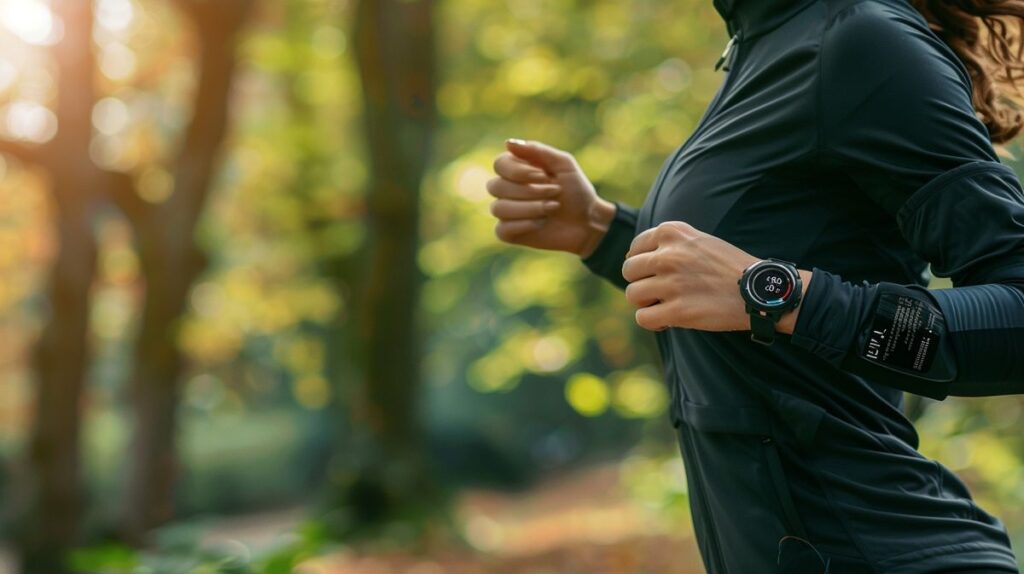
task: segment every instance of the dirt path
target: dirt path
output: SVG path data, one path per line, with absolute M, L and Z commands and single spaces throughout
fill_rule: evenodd
M 685 517 L 678 517 L 671 525 L 661 511 L 646 508 L 620 491 L 617 467 L 605 467 L 562 478 L 521 495 L 472 492 L 465 495 L 460 505 L 460 512 L 466 523 L 466 536 L 479 552 L 449 551 L 423 556 L 403 554 L 370 554 L 357 551 L 341 552 L 303 565 L 296 574 L 692 574 L 699 574 L 704 571 Z

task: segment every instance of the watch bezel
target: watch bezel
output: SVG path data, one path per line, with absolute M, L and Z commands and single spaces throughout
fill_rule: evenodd
M 774 258 L 766 258 L 753 263 L 744 270 L 738 282 L 742 296 L 748 308 L 748 313 L 752 309 L 760 313 L 769 314 L 777 316 L 798 306 L 802 293 L 802 282 L 796 265 L 790 262 Z M 788 277 L 792 288 L 788 296 L 773 304 L 763 302 L 753 291 L 753 279 L 757 273 L 766 268 L 772 268 L 780 270 Z

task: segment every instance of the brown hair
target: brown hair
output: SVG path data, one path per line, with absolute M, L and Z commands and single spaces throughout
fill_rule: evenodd
M 1021 109 L 1024 99 L 1017 82 L 1024 77 L 1024 43 L 1021 39 L 1024 20 L 1024 0 L 910 0 L 911 4 L 924 16 L 932 28 L 959 56 L 970 74 L 973 86 L 973 104 L 979 117 L 987 127 L 993 143 L 1005 143 L 1017 136 L 1024 125 Z

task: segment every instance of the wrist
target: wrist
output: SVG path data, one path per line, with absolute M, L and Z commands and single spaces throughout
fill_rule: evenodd
M 608 232 L 617 212 L 617 207 L 614 203 L 598 197 L 590 206 L 587 214 L 585 240 L 577 254 L 580 258 L 585 259 L 592 255 L 601 241 Z
M 784 334 L 792 335 L 796 324 L 797 318 L 803 305 L 802 304 L 782 316 L 776 325 L 777 332 Z M 797 270 L 801 277 L 802 288 L 801 295 L 801 302 L 806 301 L 806 295 L 810 282 L 813 277 L 813 271 L 802 270 Z

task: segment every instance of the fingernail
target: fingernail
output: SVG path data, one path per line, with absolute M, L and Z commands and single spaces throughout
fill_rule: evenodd
M 516 145 L 523 146 L 527 145 L 526 141 L 522 139 L 514 138 L 509 138 L 506 142 Z
M 548 176 L 545 172 L 537 171 L 529 171 L 528 174 L 528 178 L 531 182 L 536 183 L 544 183 L 548 182 L 550 178 Z
M 544 201 L 543 204 L 543 208 L 545 212 L 550 213 L 558 210 L 560 206 L 559 202 L 553 201 Z

